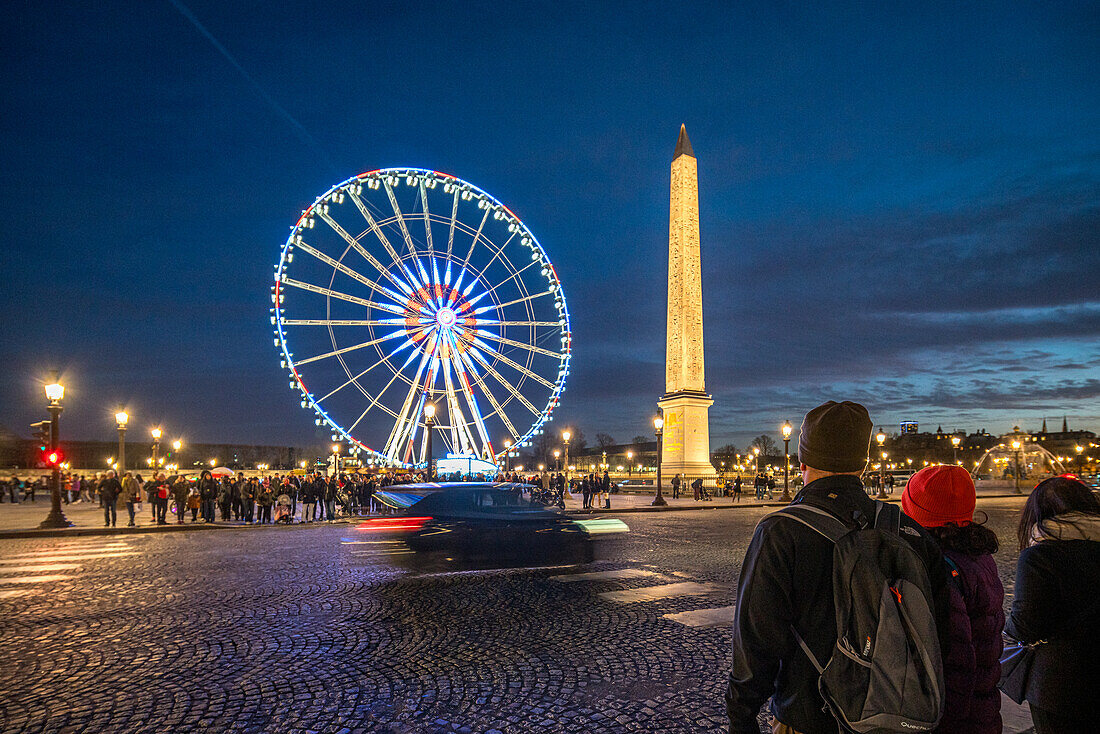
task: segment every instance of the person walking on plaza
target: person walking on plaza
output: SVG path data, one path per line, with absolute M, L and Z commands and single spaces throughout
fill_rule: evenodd
M 1097 633 L 1100 624 L 1100 503 L 1089 487 L 1074 478 L 1054 477 L 1037 484 L 1024 505 L 1017 535 L 1020 551 L 1016 571 L 1014 596 L 1005 630 L 1014 639 L 1033 646 L 1033 659 L 1025 690 L 1037 734 L 1096 731 L 1100 718 L 1100 637 Z
M 128 514 L 128 527 L 135 527 L 136 505 L 140 498 L 140 487 L 139 480 L 134 477 L 132 473 L 127 471 L 124 475 L 121 485 L 121 490 L 120 499 L 125 503 Z
M 757 526 L 743 561 L 736 595 L 732 665 L 725 698 L 730 734 L 760 734 L 757 713 L 770 697 L 775 734 L 838 732 L 838 723 L 828 710 L 819 688 L 820 672 L 842 640 L 837 625 L 833 579 L 834 552 L 840 556 L 841 544 L 855 532 L 894 550 L 916 567 L 914 594 L 922 594 L 930 586 L 924 608 L 936 609 L 935 622 L 923 618 L 926 628 L 933 626 L 943 634 L 947 618 L 946 567 L 939 548 L 918 524 L 893 507 L 868 498 L 859 479 L 867 464 L 872 427 L 866 408 L 853 402 L 828 402 L 811 410 L 804 418 L 797 447 L 805 486 L 792 503 L 792 514 L 784 510 L 763 518 Z M 911 640 L 907 630 L 891 629 L 877 641 Z M 839 528 L 848 533 L 837 540 L 817 528 Z M 856 641 L 864 655 L 873 641 Z M 878 523 L 880 510 L 889 521 L 889 529 Z
M 1001 672 L 1004 591 L 993 555 L 998 549 L 997 535 L 983 525 L 973 521 L 976 497 L 973 480 L 966 470 L 956 465 L 927 466 L 912 476 L 902 493 L 901 504 L 906 515 L 920 523 L 941 548 L 946 558 L 950 580 L 947 586 L 950 603 L 949 630 L 949 651 L 943 660 L 946 697 L 943 715 L 935 731 L 941 734 L 1000 734 L 1002 727 L 1000 712 L 1001 694 L 997 687 Z
M 591 493 L 592 491 L 591 484 L 587 476 L 582 478 L 581 483 L 582 505 L 584 509 L 589 509 L 591 506 Z
M 109 470 L 100 485 L 99 490 L 101 504 L 104 510 L 105 523 L 105 527 L 111 526 L 115 526 L 117 521 L 117 500 L 122 491 L 122 487 L 117 478 L 114 470 Z
M 740 474 L 737 474 L 734 479 L 733 484 L 733 494 L 734 502 L 739 502 L 741 497 L 742 489 L 742 479 Z

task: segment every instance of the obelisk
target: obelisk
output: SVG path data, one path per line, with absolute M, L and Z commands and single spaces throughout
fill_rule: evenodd
M 710 461 L 708 411 L 714 400 L 705 391 L 701 283 L 700 246 L 697 163 L 685 126 L 682 124 L 671 167 L 668 285 L 666 348 L 666 392 L 658 402 L 664 417 L 662 464 L 662 474 L 666 482 L 679 473 L 690 479 L 698 476 L 711 477 L 717 473 Z

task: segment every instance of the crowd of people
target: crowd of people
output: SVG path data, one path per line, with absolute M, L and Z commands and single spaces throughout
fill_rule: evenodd
M 725 698 L 731 734 L 759 734 L 758 713 L 766 703 L 773 734 L 809 734 L 854 730 L 914 730 L 964 734 L 1001 734 L 1001 691 L 1029 705 L 1037 734 L 1095 731 L 1100 723 L 1098 626 L 1100 610 L 1100 502 L 1089 487 L 1071 475 L 1046 479 L 1032 490 L 1023 509 L 1014 540 L 1020 548 L 1010 612 L 1004 613 L 1005 592 L 993 557 L 1002 540 L 975 515 L 976 491 L 970 474 L 956 465 L 932 466 L 917 472 L 902 490 L 901 507 L 872 500 L 862 482 L 873 425 L 865 408 L 855 402 L 828 402 L 807 413 L 800 435 L 797 455 L 805 485 L 792 504 L 761 519 L 743 560 L 736 596 L 732 665 Z M 1019 643 L 1005 656 L 1004 636 Z

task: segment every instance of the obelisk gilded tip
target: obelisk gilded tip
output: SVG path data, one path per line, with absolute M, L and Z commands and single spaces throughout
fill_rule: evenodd
M 692 147 L 686 131 L 686 126 L 682 123 L 674 155 L 674 160 L 682 155 L 686 155 L 695 158 Z

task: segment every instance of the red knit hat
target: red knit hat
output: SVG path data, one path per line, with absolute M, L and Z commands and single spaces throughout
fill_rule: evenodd
M 976 502 L 975 486 L 969 472 L 957 465 L 928 466 L 912 476 L 902 493 L 901 502 L 903 510 L 907 515 L 924 527 L 937 527 L 952 523 L 962 526 L 971 523 Z

